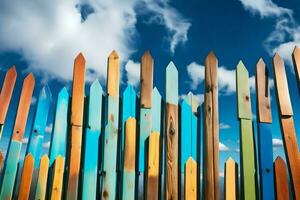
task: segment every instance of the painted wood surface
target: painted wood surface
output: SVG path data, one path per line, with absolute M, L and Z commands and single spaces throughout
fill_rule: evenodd
M 8 154 L 6 159 L 5 168 L 3 171 L 3 175 L 2 186 L 0 195 L 0 199 L 4 199 L 6 200 L 12 198 L 13 189 L 17 171 L 18 163 L 20 155 L 22 143 L 23 136 L 25 131 L 26 124 L 30 106 L 32 96 L 35 82 L 33 74 L 30 74 L 24 79 L 20 98 L 18 107 L 17 114 L 14 126 L 13 133 L 9 149 L 8 150 Z
M 152 108 L 152 95 L 153 81 L 154 61 L 150 53 L 150 51 L 146 51 L 142 57 L 141 60 L 141 77 L 140 75 L 141 81 L 141 90 L 140 101 L 141 108 Z
M 66 199 L 69 200 L 77 199 L 78 195 L 79 177 L 80 165 L 81 157 L 82 135 L 84 100 L 84 95 L 85 82 L 84 84 L 85 76 L 85 59 L 81 53 L 75 58 L 74 65 L 73 81 L 72 90 L 71 116 L 70 139 L 70 154 L 69 159 L 68 178 L 67 191 L 66 195 Z
M 282 133 L 286 155 L 288 166 L 289 171 L 292 184 L 292 188 L 294 195 L 295 199 L 300 199 L 300 163 L 298 146 L 295 129 L 293 117 L 293 113 L 289 95 L 288 85 L 286 76 L 284 63 L 278 54 L 275 54 L 273 61 L 273 66 L 275 77 L 275 81 L 276 91 L 278 102 L 280 113 L 280 118 Z
M 3 128 L 7 113 L 10 103 L 12 95 L 16 80 L 17 76 L 17 74 L 15 66 L 12 66 L 6 73 L 3 83 L 0 95 L 0 103 L 1 107 L 0 112 L 0 138 L 1 140 L 3 129 Z
M 119 83 L 120 71 L 119 64 L 120 66 L 120 61 L 119 56 L 116 51 L 112 51 L 110 55 L 109 56 L 108 60 L 107 79 L 107 95 L 112 97 L 119 96 Z
M 22 172 L 20 183 L 19 191 L 18 195 L 18 199 L 21 200 L 28 200 L 29 198 L 30 190 L 31 186 L 32 178 L 34 167 L 34 157 L 30 154 L 28 154 L 25 158 L 24 160 Z
M 57 98 L 56 108 L 54 121 L 53 126 L 51 142 L 50 151 L 49 150 L 50 158 L 50 167 L 54 163 L 56 158 L 60 155 L 65 158 L 66 157 L 67 139 L 68 125 L 69 99 L 69 95 L 67 90 L 64 86 L 60 91 Z
M 179 186 L 178 179 L 179 181 L 178 172 L 179 168 L 178 165 L 179 161 L 178 154 L 178 99 L 178 73 L 177 69 L 173 63 L 174 62 L 170 62 L 166 69 L 166 116 L 165 114 L 166 120 L 166 139 L 165 143 L 166 147 L 166 152 L 165 156 L 166 162 L 166 172 L 165 176 L 166 182 L 165 180 L 166 188 L 166 199 L 171 199 L 175 200 L 179 198 L 178 190 Z
M 234 200 L 238 199 L 239 194 L 238 193 L 238 167 L 236 162 L 230 157 L 226 161 L 224 169 L 225 170 L 224 189 L 224 199 L 227 200 Z
M 62 199 L 63 184 L 63 180 L 65 164 L 65 158 L 60 155 L 55 159 L 54 166 L 53 175 L 53 179 L 52 184 L 50 188 L 51 189 L 50 194 L 50 199 L 53 200 L 58 200 Z
M 98 161 L 99 153 L 98 155 L 99 147 L 99 139 L 101 132 L 101 124 L 102 102 L 102 97 L 103 93 L 102 88 L 98 80 L 96 80 L 90 87 L 90 92 L 88 104 L 88 117 L 86 131 L 84 155 L 83 177 L 82 188 L 82 199 L 96 199 L 97 184 L 98 170 Z
M 35 168 L 39 168 L 38 167 L 40 163 L 40 155 L 43 141 L 44 137 L 45 130 L 47 123 L 48 114 L 50 106 L 51 100 L 51 93 L 49 88 L 46 84 L 46 86 L 42 88 L 39 94 L 37 105 L 34 118 L 33 126 L 31 132 L 29 143 L 27 151 L 27 154 L 31 154 L 34 158 Z
M 185 196 L 185 200 L 196 200 L 197 198 L 198 191 L 197 178 L 197 164 L 193 157 L 189 157 L 185 165 L 185 184 L 184 182 L 185 187 L 184 192 Z
M 155 87 L 154 86 L 152 93 L 152 127 L 152 131 L 159 132 L 160 134 L 161 130 L 161 124 L 162 106 L 162 98 L 157 88 Z
M 49 163 L 49 159 L 47 155 L 43 155 L 41 159 L 40 158 L 40 162 L 38 174 L 37 185 L 35 193 L 35 200 L 44 200 L 46 197 L 47 181 L 48 177 Z
M 256 199 L 256 177 L 255 158 L 254 139 L 252 123 L 251 102 L 250 98 L 249 77 L 248 72 L 241 60 L 236 69 L 237 90 L 238 108 L 238 117 L 240 121 L 241 158 L 241 173 L 242 181 L 241 179 L 242 190 L 242 194 L 244 199 Z M 239 107 L 242 106 L 242 108 Z
M 275 161 L 274 162 L 275 183 L 276 197 L 277 200 L 285 200 L 290 199 L 289 194 L 288 181 L 287 168 L 285 162 L 281 157 L 277 157 Z
M 294 69 L 297 79 L 298 83 L 298 90 L 300 93 L 300 48 L 296 46 L 294 49 L 292 56 L 293 59 Z
M 259 162 L 260 184 L 260 195 L 262 199 L 275 199 L 274 192 L 274 184 L 273 161 L 273 155 L 272 132 L 271 133 L 272 125 L 272 118 L 270 100 L 270 95 L 269 80 L 268 71 L 263 60 L 261 59 L 257 62 L 256 71 L 256 83 L 257 99 L 258 121 L 257 125 L 258 127 L 258 154 Z
M 126 200 L 127 199 L 135 199 L 135 173 L 136 173 L 135 169 L 136 145 L 136 122 L 135 118 L 129 117 L 131 118 L 128 118 L 125 124 L 125 138 L 124 159 L 123 177 L 122 192 L 122 199 Z
M 0 150 L 0 175 L 2 171 L 2 170 L 3 160 L 4 162 L 3 154 Z
M 148 164 L 147 168 L 146 189 L 146 199 L 149 200 L 154 200 L 159 199 L 159 176 L 160 156 L 160 133 L 158 132 L 152 132 L 149 137 L 148 156 L 148 160 L 147 164 Z

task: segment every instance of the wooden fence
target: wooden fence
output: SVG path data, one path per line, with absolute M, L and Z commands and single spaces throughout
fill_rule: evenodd
M 50 106 L 52 102 L 50 89 L 46 86 L 41 89 L 36 107 L 32 128 L 24 162 L 20 162 L 21 148 L 35 82 L 33 74 L 29 74 L 24 80 L 9 147 L 5 159 L 0 151 L 0 170 L 1 176 L 0 199 L 69 199 L 125 199 L 207 199 L 211 200 L 223 198 L 227 200 L 236 199 L 300 199 L 300 159 L 284 63 L 277 53 L 273 59 L 273 67 L 278 107 L 280 112 L 279 117 L 287 165 L 283 159 L 279 157 L 273 162 L 272 131 L 272 113 L 270 101 L 270 87 L 268 70 L 263 60 L 259 59 L 256 69 L 256 90 L 258 142 L 258 160 L 256 157 L 249 84 L 249 74 L 241 60 L 236 67 L 237 114 L 240 125 L 240 167 L 231 157 L 225 162 L 224 197 L 220 191 L 219 164 L 219 118 L 218 95 L 218 60 L 212 51 L 205 59 L 205 84 L 204 105 L 198 105 L 192 93 L 179 103 L 178 88 L 178 72 L 174 63 L 170 62 L 166 69 L 165 98 L 162 98 L 158 90 L 153 85 L 154 60 L 148 50 L 141 58 L 141 89 L 139 97 L 132 86 L 127 86 L 120 98 L 119 87 L 120 61 L 117 52 L 113 51 L 108 58 L 107 75 L 107 89 L 106 94 L 96 79 L 89 88 L 89 95 L 85 97 L 85 59 L 81 53 L 75 58 L 72 95 L 63 87 L 57 96 L 49 155 L 40 155 Z M 2 132 L 17 76 L 16 70 L 13 66 L 6 74 L 0 95 L 0 138 Z M 300 81 L 300 49 L 296 47 L 293 55 L 294 67 L 298 81 Z M 201 130 L 203 130 L 203 145 L 201 145 Z

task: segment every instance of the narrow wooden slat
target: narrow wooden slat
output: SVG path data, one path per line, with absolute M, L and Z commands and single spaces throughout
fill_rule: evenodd
M 150 51 L 146 51 L 142 57 L 141 60 L 141 96 L 140 94 L 141 106 L 143 108 L 151 108 L 152 106 L 152 98 L 153 78 L 153 68 L 154 62 L 152 57 L 150 53 Z
M 157 88 L 155 86 L 152 92 L 152 125 L 152 131 L 159 132 L 160 134 L 161 130 L 161 116 L 162 100 L 161 96 Z
M 280 58 L 279 54 L 275 54 L 275 55 L 273 58 L 273 63 L 275 82 L 277 92 L 279 107 L 281 116 L 292 116 L 293 114 L 289 93 L 288 84 L 286 76 L 285 68 L 283 60 Z
M 68 200 L 77 199 L 78 195 L 79 176 L 81 155 L 82 135 L 83 116 L 84 98 L 84 94 L 85 82 L 84 84 L 85 76 L 85 60 L 81 52 L 76 58 L 74 62 L 74 68 L 73 81 L 72 94 L 71 115 L 70 140 L 71 138 L 70 145 L 70 155 L 69 160 L 68 179 L 66 199 Z
M 275 161 L 274 162 L 275 181 L 276 199 L 279 200 L 285 200 L 290 199 L 289 194 L 289 190 L 288 185 L 289 185 L 288 181 L 287 170 L 286 165 L 284 161 L 281 157 L 277 157 Z
M 1 107 L 0 112 L 0 140 L 2 136 L 3 127 L 10 102 L 17 76 L 17 72 L 16 71 L 15 66 L 12 66 L 6 73 L 2 87 L 2 88 L 0 96 L 0 103 Z
M 135 172 L 136 142 L 136 122 L 135 118 L 128 118 L 125 125 L 126 129 L 125 134 L 125 138 L 124 159 L 123 180 L 122 199 L 126 200 L 127 199 L 135 199 Z
M 256 178 L 255 173 L 256 175 L 255 161 L 254 138 L 251 118 L 252 118 L 250 94 L 249 83 L 249 77 L 248 72 L 241 60 L 237 66 L 236 73 L 237 86 L 238 112 L 239 113 L 238 117 L 240 120 L 240 129 L 241 151 L 241 158 L 242 188 L 243 199 L 256 199 Z M 240 107 L 243 106 L 243 108 Z
M 119 96 L 119 81 L 120 71 L 119 66 L 120 60 L 119 62 L 119 57 L 116 51 L 112 51 L 110 55 L 109 56 L 108 60 L 107 79 L 107 95 L 112 97 Z
M 184 173 L 185 167 L 185 165 L 188 160 L 192 155 L 192 115 L 193 115 L 191 106 L 184 100 L 181 104 L 181 146 L 180 150 L 181 156 L 181 173 Z
M 300 48 L 296 46 L 294 49 L 292 57 L 293 59 L 294 69 L 296 76 L 297 74 L 298 88 L 300 93 Z
M 64 171 L 65 163 L 65 159 L 60 154 L 55 160 L 54 164 L 53 179 L 52 185 L 50 189 L 51 189 L 50 199 L 53 200 L 58 200 L 62 199 L 63 181 Z
M 47 180 L 48 176 L 49 164 L 49 159 L 47 155 L 43 155 L 40 161 L 38 176 L 37 185 L 35 195 L 35 200 L 44 200 L 46 196 Z
M 149 200 L 155 200 L 159 198 L 158 193 L 159 195 L 159 174 L 160 154 L 159 150 L 160 144 L 160 133 L 158 132 L 152 132 L 149 137 L 148 156 L 148 165 L 146 183 L 146 199 Z
M 238 199 L 238 190 L 237 192 L 238 184 L 238 173 L 237 164 L 230 156 L 229 158 L 225 164 L 225 172 L 224 195 L 224 199 L 227 200 L 234 200 Z
M 166 199 L 171 199 L 175 200 L 179 198 L 178 189 L 179 189 L 178 178 L 178 169 L 179 171 L 178 164 L 178 72 L 173 62 L 170 62 L 166 70 L 166 116 L 165 114 L 166 120 L 166 159 L 166 182 L 165 180 L 166 188 Z
M 33 74 L 29 74 L 24 80 L 21 94 L 19 102 L 17 114 L 13 132 L 12 140 L 11 141 L 7 156 L 6 167 L 3 174 L 2 186 L 0 195 L 0 199 L 11 199 L 12 197 L 13 189 L 16 176 L 17 168 L 21 150 L 22 143 L 22 139 L 24 134 L 28 115 L 32 96 L 33 91 L 35 82 Z
M 27 153 L 28 154 L 30 153 L 34 158 L 35 168 L 39 167 L 40 159 L 40 153 L 42 146 L 45 130 L 47 122 L 48 114 L 50 106 L 51 100 L 51 94 L 50 90 L 48 86 L 44 86 L 40 91 L 38 101 L 33 124 L 33 127 L 31 131 L 30 141 L 28 146 Z
M 198 191 L 197 192 L 198 187 L 197 182 L 197 164 L 195 160 L 191 157 L 187 160 L 187 161 L 185 165 L 185 192 L 184 190 L 185 196 L 185 200 L 196 200 Z
M 34 159 L 32 155 L 30 154 L 29 154 L 25 157 L 24 161 L 21 178 L 20 182 L 20 186 L 18 195 L 18 199 L 21 200 L 25 200 L 29 199 L 30 190 L 32 178 L 32 176 L 34 168 Z
M 58 95 L 56 106 L 55 117 L 53 125 L 51 144 L 49 153 L 50 155 L 50 167 L 54 163 L 56 158 L 60 155 L 65 158 L 66 155 L 67 139 L 68 126 L 69 96 L 67 89 L 65 87 L 60 90 L 60 91 Z

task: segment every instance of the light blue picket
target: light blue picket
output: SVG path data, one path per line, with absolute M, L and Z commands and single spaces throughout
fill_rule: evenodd
M 125 183 L 127 184 L 123 184 L 122 197 L 123 200 L 131 199 L 135 199 L 135 195 L 134 191 L 135 185 L 135 172 L 128 172 L 124 171 L 123 177 L 124 181 L 123 183 L 127 182 Z
M 50 160 L 49 165 L 51 166 L 55 161 L 56 157 L 60 155 L 61 155 L 64 159 L 66 155 L 67 139 L 68 122 L 69 102 L 69 95 L 67 90 L 65 87 L 60 90 L 58 97 L 56 107 L 55 117 L 53 126 L 51 143 L 50 150 Z
M 178 105 L 178 72 L 176 67 L 172 61 L 168 64 L 168 65 L 166 69 L 166 102 L 170 104 Z
M 102 97 L 103 93 L 102 88 L 98 80 L 96 80 L 90 87 L 90 92 L 88 106 L 88 119 L 87 123 L 85 144 L 84 155 L 83 179 L 82 188 L 82 199 L 96 199 L 97 183 L 98 161 L 99 139 L 101 132 L 101 124 L 102 102 Z
M 34 120 L 33 126 L 30 137 L 29 144 L 27 151 L 27 154 L 32 154 L 32 155 L 34 159 L 34 167 L 35 169 L 39 167 L 40 159 L 40 154 L 46 126 L 47 122 L 48 114 L 50 106 L 51 100 L 51 92 L 48 86 L 47 85 L 41 89 L 39 96 L 36 110 Z
M 181 152 L 181 165 L 180 170 L 181 168 L 181 173 L 184 173 L 185 165 L 186 161 L 188 160 L 192 153 L 191 151 L 192 145 L 192 109 L 190 105 L 185 101 L 187 100 L 183 100 L 181 104 Z
M 155 86 L 152 92 L 152 131 L 159 132 L 160 134 L 161 130 L 161 115 L 162 99 L 160 94 L 157 88 Z

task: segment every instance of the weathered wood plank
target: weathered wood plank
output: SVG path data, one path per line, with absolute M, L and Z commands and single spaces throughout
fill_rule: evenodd
M 283 60 L 280 58 L 279 54 L 275 54 L 275 55 L 273 58 L 273 65 L 275 81 L 275 84 L 277 92 L 279 107 L 281 116 L 292 116 L 293 114 L 289 93 L 288 84 L 286 76 L 285 68 Z
M 236 162 L 230 157 L 226 160 L 225 167 L 224 166 L 225 172 L 224 195 L 224 199 L 227 200 L 233 200 L 238 199 L 238 190 L 237 192 L 238 184 L 238 167 Z
M 274 162 L 275 183 L 276 197 L 277 200 L 285 200 L 290 199 L 289 194 L 289 189 L 288 185 L 289 185 L 288 181 L 287 170 L 286 165 L 284 161 L 281 157 L 277 157 L 275 161 Z
M 74 65 L 73 81 L 72 90 L 71 116 L 70 139 L 70 153 L 69 160 L 68 179 L 67 188 L 66 199 L 69 200 L 77 199 L 78 195 L 79 176 L 81 155 L 82 135 L 84 100 L 84 95 L 85 82 L 84 84 L 85 76 L 85 59 L 81 53 L 75 58 Z
M 141 60 L 141 93 L 140 98 L 141 104 L 141 108 L 152 108 L 152 96 L 153 80 L 154 62 L 152 57 L 150 53 L 150 51 L 146 51 L 142 57 Z
M 54 163 L 56 158 L 60 155 L 65 158 L 66 154 L 67 140 L 68 125 L 69 95 L 67 90 L 64 86 L 60 91 L 58 95 L 56 106 L 55 116 L 52 133 L 51 144 L 49 153 L 50 155 L 50 167 Z
M 54 165 L 53 176 L 53 180 L 51 188 L 50 197 L 51 200 L 58 200 L 62 199 L 63 181 L 64 172 L 65 162 L 65 158 L 60 155 L 55 159 Z
M 251 101 L 250 98 L 249 77 L 248 72 L 241 60 L 237 66 L 236 72 L 237 88 L 238 110 L 238 117 L 240 121 L 240 129 L 241 151 L 241 157 L 242 189 L 243 199 L 256 199 L 256 177 L 255 158 L 254 139 L 252 123 Z
M 35 200 L 44 200 L 46 197 L 47 179 L 48 177 L 49 163 L 49 159 L 47 155 L 43 155 L 40 161 L 38 176 L 37 185 L 35 193 Z
M 126 122 L 125 127 L 126 127 L 125 136 L 124 160 L 123 179 L 122 199 L 126 200 L 127 199 L 135 199 L 135 167 L 136 147 L 136 122 L 135 118 L 133 118 L 129 117 Z
M 191 157 L 187 160 L 187 161 L 185 165 L 185 181 L 184 186 L 185 184 L 185 190 L 184 192 L 185 196 L 185 200 L 196 200 L 197 198 L 198 189 L 197 180 L 197 164 L 195 160 Z
M 21 200 L 25 200 L 29 199 L 30 190 L 31 186 L 32 177 L 34 168 L 34 157 L 30 154 L 29 154 L 25 157 L 24 161 L 21 178 L 20 182 L 20 186 L 18 195 L 18 199 Z
M 90 87 L 90 92 L 88 106 L 88 118 L 87 122 L 85 143 L 84 156 L 83 176 L 82 189 L 82 199 L 96 199 L 97 184 L 98 166 L 98 161 L 99 139 L 101 132 L 101 124 L 102 102 L 102 87 L 97 79 Z
M 1 107 L 0 112 L 0 138 L 1 140 L 3 128 L 6 117 L 6 116 L 11 99 L 11 98 L 16 80 L 17 76 L 17 72 L 16 71 L 15 66 L 12 66 L 6 73 L 2 87 L 0 97 L 0 103 Z
M 42 146 L 45 130 L 47 122 L 48 114 L 50 106 L 51 100 L 51 94 L 50 90 L 48 86 L 44 86 L 41 90 L 39 94 L 37 106 L 35 113 L 35 115 L 33 125 L 31 132 L 30 139 L 27 151 L 27 154 L 31 154 L 34 158 L 35 168 L 39 168 L 38 167 L 40 163 L 40 154 Z
M 12 138 L 8 152 L 5 170 L 4 169 L 2 185 L 0 196 L 0 199 L 4 199 L 6 200 L 12 198 L 13 189 L 17 170 L 17 167 L 20 155 L 22 143 L 22 139 L 24 134 L 28 115 L 32 96 L 35 82 L 33 74 L 29 74 L 24 80 L 21 94 L 19 102 L 17 114 L 14 127 Z
M 152 132 L 149 137 L 148 156 L 148 165 L 146 183 L 146 199 L 149 200 L 154 200 L 159 199 L 159 174 L 160 154 L 160 150 L 159 152 L 160 144 L 160 133 L 158 132 Z
M 178 172 L 179 168 L 178 167 L 178 112 L 178 72 L 173 62 L 170 62 L 166 69 L 166 116 L 165 114 L 166 120 L 166 142 L 165 140 L 166 146 L 166 176 L 166 182 L 165 180 L 166 188 L 166 199 L 171 199 L 175 200 L 179 198 L 178 190 L 179 186 L 178 179 L 179 181 Z
M 110 55 L 109 56 L 108 60 L 107 77 L 107 95 L 113 97 L 119 96 L 119 81 L 120 71 L 119 66 L 120 62 L 119 60 L 119 56 L 116 51 L 112 51 Z

